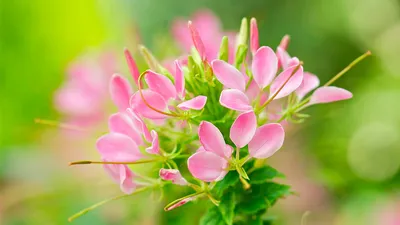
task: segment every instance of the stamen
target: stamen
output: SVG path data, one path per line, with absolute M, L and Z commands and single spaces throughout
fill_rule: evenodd
M 82 210 L 68 218 L 68 221 L 71 222 L 77 218 L 107 203 L 112 201 L 116 200 L 136 194 L 143 192 L 149 189 L 149 187 L 142 187 L 144 188 L 137 189 L 137 190 L 130 194 L 121 195 L 110 198 L 97 203 L 89 207 Z
M 50 126 L 57 127 L 65 129 L 73 130 L 78 131 L 86 131 L 86 130 L 77 126 L 52 120 L 48 120 L 37 118 L 35 118 L 34 121 L 36 124 L 40 124 Z
M 138 79 L 138 89 L 141 97 L 146 106 L 155 111 L 161 114 L 174 117 L 180 117 L 179 115 L 172 113 L 165 112 L 158 109 L 150 105 L 144 97 L 142 90 L 142 83 L 141 81 L 147 73 L 147 71 L 146 71 L 141 74 L 140 75 Z
M 93 161 L 87 160 L 71 162 L 70 161 L 69 166 L 78 165 L 95 164 L 122 164 L 126 165 L 133 164 L 142 164 L 154 162 L 158 162 L 161 160 L 155 159 L 151 159 L 147 160 L 143 160 L 127 162 L 123 162 L 107 161 Z
M 357 58 L 341 71 L 325 84 L 322 86 L 328 86 L 335 82 L 337 80 L 352 68 L 361 61 L 372 54 L 371 51 L 367 51 L 367 52 Z
M 300 62 L 296 67 L 291 74 L 287 79 L 280 87 L 271 98 L 270 98 L 257 110 L 257 114 L 258 113 L 271 102 L 274 100 L 274 99 L 284 87 L 294 75 L 300 68 L 303 64 L 303 62 Z

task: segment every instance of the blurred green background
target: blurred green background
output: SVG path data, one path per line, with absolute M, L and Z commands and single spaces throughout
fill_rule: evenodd
M 33 119 L 38 117 L 57 120 L 61 118 L 53 106 L 53 94 L 65 79 L 67 66 L 80 55 L 91 49 L 113 48 L 119 55 L 119 72 L 128 72 L 123 60 L 122 50 L 125 45 L 133 49 L 139 43 L 145 44 L 159 56 L 165 56 L 169 53 L 162 47 L 171 42 L 170 29 L 173 18 L 180 17 L 188 18 L 198 9 L 209 8 L 219 16 L 227 30 L 238 30 L 241 17 L 256 17 L 259 25 L 261 44 L 276 47 L 284 34 L 291 34 L 289 52 L 304 61 L 306 70 L 318 75 L 323 83 L 368 49 L 374 54 L 358 65 L 335 84 L 350 90 L 355 94 L 352 100 L 333 104 L 316 106 L 308 110 L 312 117 L 304 124 L 292 130 L 284 150 L 270 160 L 272 165 L 288 174 L 285 183 L 292 184 L 299 194 L 282 202 L 273 213 L 279 216 L 278 223 L 283 224 L 298 224 L 306 211 L 310 212 L 306 219 L 307 225 L 318 224 L 356 224 L 379 224 L 380 211 L 399 210 L 400 198 L 400 55 L 400 0 L 345 0 L 327 1 L 313 0 L 283 1 L 261 0 L 246 1 L 234 0 L 200 0 L 196 1 L 178 0 L 121 0 L 117 1 L 95 0 L 51 1 L 47 0 L 15 1 L 0 1 L 0 224 L 67 224 L 66 218 L 83 207 L 119 192 L 118 187 L 109 183 L 101 168 L 67 168 L 67 162 L 80 156 L 96 155 L 94 148 L 94 137 L 84 140 L 68 140 L 70 145 L 66 146 L 64 136 L 55 129 L 35 124 Z M 196 205 L 181 208 L 168 214 L 161 211 L 162 204 L 148 200 L 148 196 L 144 195 L 113 203 L 76 220 L 75 224 L 194 224 L 193 218 Z

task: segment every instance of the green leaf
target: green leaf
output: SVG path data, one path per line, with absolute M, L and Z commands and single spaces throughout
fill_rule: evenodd
M 272 182 L 267 182 L 260 184 L 252 185 L 252 188 L 254 195 L 258 195 L 263 196 L 267 199 L 271 206 L 275 204 L 278 199 L 286 196 L 292 193 L 290 190 L 290 186 Z
M 203 216 L 200 221 L 200 225 L 226 225 L 226 223 L 223 218 L 219 209 L 215 206 L 214 206 L 210 208 L 209 208 L 207 212 Z
M 249 180 L 249 178 L 246 172 L 243 167 L 238 166 L 236 167 L 238 172 L 240 176 L 247 180 Z
M 280 176 L 280 173 L 275 169 L 269 166 L 264 166 L 260 168 L 258 168 L 256 169 L 249 174 L 250 182 L 252 184 L 260 184 L 265 182 L 278 176 Z
M 213 189 L 213 190 L 217 196 L 221 196 L 226 189 L 233 186 L 239 182 L 239 174 L 235 171 L 230 171 L 224 178 L 224 179 L 216 183 L 216 184 Z
M 248 197 L 244 199 L 244 201 L 238 204 L 236 208 L 237 208 L 237 212 L 240 213 L 250 215 L 252 215 L 262 210 L 264 210 L 268 208 L 269 206 L 268 202 L 265 197 L 261 196 L 248 196 Z
M 247 224 L 250 225 L 263 225 L 263 220 L 262 222 L 261 216 L 254 216 L 250 217 L 250 218 Z
M 224 220 L 228 225 L 232 225 L 234 216 L 235 202 L 235 196 L 233 192 L 231 191 L 230 191 L 225 194 L 224 194 L 218 207 L 219 210 Z

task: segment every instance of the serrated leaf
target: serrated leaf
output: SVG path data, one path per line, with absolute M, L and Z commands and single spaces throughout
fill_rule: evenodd
M 228 192 L 222 196 L 221 201 L 218 207 L 219 211 L 220 211 L 223 218 L 227 225 L 232 225 L 234 216 L 235 203 L 235 196 L 233 192 Z
M 265 210 L 269 205 L 266 199 L 262 196 L 249 196 L 248 198 L 244 199 L 244 201 L 238 204 L 236 208 L 237 208 L 237 212 L 240 213 L 250 215 L 252 215 L 262 210 Z
M 200 221 L 200 225 L 226 225 L 226 223 L 223 218 L 219 209 L 215 206 L 212 207 L 208 209 L 208 210 L 203 216 Z
M 221 196 L 225 190 L 239 182 L 239 174 L 235 171 L 230 171 L 224 178 L 224 179 L 216 183 L 216 184 L 213 189 L 213 190 L 217 196 Z
M 290 194 L 291 194 L 290 187 L 290 186 L 282 184 L 271 182 L 266 182 L 261 184 L 253 185 L 252 188 L 254 195 L 258 195 L 263 196 L 267 199 L 271 206 L 275 204 L 278 199 L 286 196 Z
M 264 166 L 260 168 L 258 168 L 256 169 L 249 174 L 250 182 L 252 184 L 259 184 L 263 183 L 280 175 L 280 173 L 275 169 L 269 166 Z

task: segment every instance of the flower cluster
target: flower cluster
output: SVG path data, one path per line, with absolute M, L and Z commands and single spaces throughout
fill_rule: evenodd
M 265 201 L 272 205 L 276 200 L 289 192 L 279 192 L 280 185 L 267 181 L 279 173 L 273 169 L 265 166 L 263 159 L 270 157 L 282 147 L 285 137 L 284 127 L 291 122 L 300 122 L 309 116 L 300 112 L 311 105 L 337 101 L 351 98 L 352 94 L 344 89 L 330 85 L 344 73 L 339 74 L 330 81 L 321 87 L 318 77 L 303 70 L 303 61 L 288 54 L 289 37 L 285 36 L 275 51 L 267 46 L 259 46 L 257 22 L 254 18 L 249 22 L 243 18 L 240 30 L 235 39 L 225 36 L 216 40 L 212 33 L 222 34 L 219 27 L 213 23 L 213 17 L 205 14 L 205 21 L 198 19 L 183 28 L 181 22 L 176 24 L 174 31 L 176 37 L 190 54 L 179 57 L 169 69 L 165 69 L 144 46 L 141 51 L 150 69 L 140 72 L 130 52 L 126 49 L 125 56 L 132 76 L 135 82 L 135 89 L 123 76 L 116 74 L 111 77 L 110 88 L 111 98 L 120 111 L 108 117 L 109 132 L 98 139 L 96 145 L 102 161 L 79 161 L 71 164 L 102 164 L 113 180 L 119 184 L 122 191 L 128 194 L 151 188 L 160 188 L 169 183 L 191 188 L 196 192 L 168 204 L 164 209 L 171 210 L 188 202 L 207 196 L 216 206 L 223 207 L 226 191 L 233 187 L 236 181 L 240 184 L 238 188 L 243 194 L 235 204 L 248 200 L 246 190 L 251 189 L 253 195 L 261 184 L 264 188 L 275 187 L 276 194 L 265 197 Z M 129 165 L 155 163 L 159 169 L 159 179 L 136 175 Z M 274 172 L 272 177 L 268 177 L 271 173 L 256 176 L 254 172 L 267 170 Z M 369 54 L 369 52 L 356 60 L 356 63 Z M 140 179 L 150 182 L 146 187 Z

